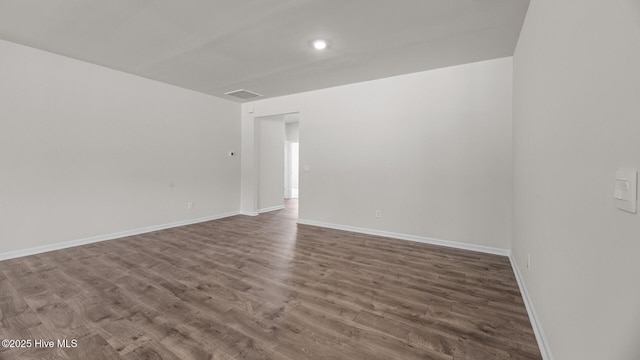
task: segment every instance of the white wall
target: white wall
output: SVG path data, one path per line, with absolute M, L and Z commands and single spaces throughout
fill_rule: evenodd
M 299 142 L 299 122 L 287 122 L 289 123 L 285 123 L 285 136 L 287 141 L 294 142 Z
M 4 41 L 0 43 L 0 254 L 90 237 L 231 212 L 239 210 L 240 157 L 228 157 L 227 152 L 240 148 L 240 105 L 231 102 Z M 194 210 L 187 210 L 188 201 L 195 202 Z
M 640 214 L 631 214 L 615 209 L 613 199 L 614 177 L 618 167 L 640 168 L 640 2 L 636 0 L 564 0 L 533 0 L 530 6 L 514 58 L 514 232 L 513 251 L 555 359 L 640 360 Z M 526 270 L 526 255 L 531 253 L 531 270 Z
M 258 211 L 269 210 L 284 206 L 284 192 L 285 154 L 284 148 L 285 144 L 285 126 L 283 116 L 271 116 L 256 119 L 256 132 L 259 174 L 258 175 Z
M 511 149 L 511 114 L 512 62 L 510 57 L 287 96 L 243 104 L 243 172 L 242 205 L 245 212 L 255 211 L 255 166 L 253 157 L 253 118 L 258 116 L 300 112 L 300 219 L 406 234 L 505 249 L 509 247 L 511 232 L 512 178 Z M 375 212 L 382 209 L 382 218 L 375 218 Z M 311 168 L 304 172 L 305 164 Z

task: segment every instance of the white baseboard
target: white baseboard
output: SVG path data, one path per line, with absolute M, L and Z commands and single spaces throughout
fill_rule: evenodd
M 272 211 L 284 209 L 285 208 L 284 204 L 282 205 L 280 205 L 267 208 L 257 210 L 257 212 L 258 214 Z
M 311 220 L 299 219 L 297 224 L 316 226 L 366 234 L 387 237 L 396 239 L 405 240 L 460 249 L 473 251 L 504 256 L 509 256 L 511 250 L 491 247 L 451 241 L 431 238 L 413 235 L 404 234 L 384 231 L 372 229 L 355 227 L 351 226 L 320 222 Z
M 320 222 L 311 220 L 299 219 L 297 224 L 317 226 L 334 229 L 393 238 L 449 247 L 459 249 L 475 251 L 497 255 L 508 256 L 522 296 L 543 360 L 553 360 L 550 349 L 543 332 L 534 308 L 525 286 L 517 265 L 511 251 L 507 249 L 488 247 L 483 246 L 424 237 L 390 232 L 329 223 Z
M 299 219 L 297 224 L 316 226 L 334 229 L 411 241 L 454 248 L 498 255 L 508 256 L 528 314 L 543 360 L 553 360 L 550 350 L 537 316 L 514 257 L 510 250 L 444 240 L 418 236 L 350 226 L 315 221 L 311 220 Z M 130 236 L 171 228 L 199 223 L 239 215 L 256 216 L 260 213 L 283 209 L 284 205 L 259 210 L 255 212 L 232 212 L 194 219 L 130 230 L 59 243 L 0 253 L 0 261 L 57 250 Z
M 2 253 L 0 253 L 0 261 L 10 259 L 31 255 L 72 247 L 88 244 L 130 236 L 166 229 L 198 223 L 239 215 L 239 212 L 230 212 L 211 216 L 181 221 L 165 224 L 130 230 L 108 234 L 95 236 L 87 238 L 52 244 Z
M 544 333 L 532 302 L 527 291 L 526 287 L 512 252 L 509 252 L 509 259 L 512 267 L 529 317 L 543 360 L 553 360 L 549 345 L 545 338 Z

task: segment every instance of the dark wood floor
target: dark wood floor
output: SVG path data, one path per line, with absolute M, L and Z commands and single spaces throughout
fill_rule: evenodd
M 240 216 L 0 262 L 0 339 L 77 340 L 77 347 L 31 348 L 0 348 L 0 359 L 345 359 L 541 359 L 509 261 L 504 257 L 295 224 L 297 212 L 295 201 L 289 201 L 287 209 L 250 217 Z

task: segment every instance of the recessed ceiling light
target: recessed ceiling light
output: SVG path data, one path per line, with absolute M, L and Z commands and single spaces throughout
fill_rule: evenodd
M 326 48 L 327 46 L 327 42 L 324 40 L 315 40 L 313 43 L 314 48 L 318 50 L 322 50 Z

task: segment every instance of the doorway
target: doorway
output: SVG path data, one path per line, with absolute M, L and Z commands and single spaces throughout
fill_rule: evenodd
M 255 118 L 257 184 L 256 189 L 257 213 L 261 213 L 281 209 L 287 204 L 296 205 L 299 194 L 299 118 L 298 113 L 259 117 Z
M 284 177 L 285 181 L 284 196 L 285 199 L 299 199 L 299 121 L 298 114 L 290 114 L 285 116 L 285 170 Z
M 285 146 L 285 191 L 284 195 L 285 199 L 298 199 L 299 195 L 299 143 L 297 142 L 286 141 Z

